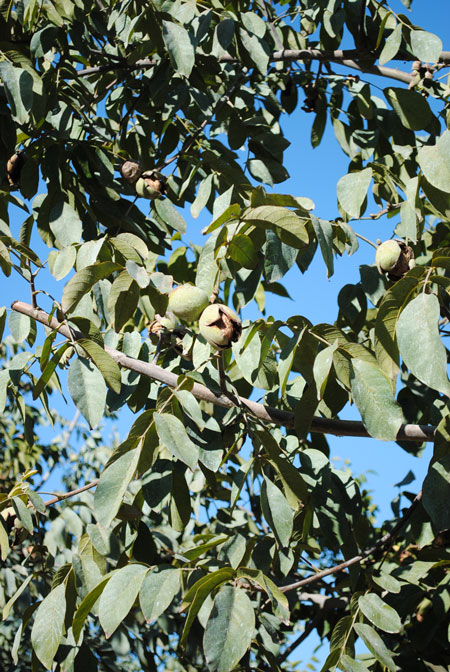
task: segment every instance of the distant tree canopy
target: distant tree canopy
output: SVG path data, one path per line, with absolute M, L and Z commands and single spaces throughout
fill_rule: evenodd
M 31 290 L 1 311 L 0 436 L 2 455 L 0 506 L 0 599 L 4 620 L 0 626 L 0 669 L 39 672 L 302 670 L 442 672 L 450 667 L 448 616 L 450 601 L 450 383 L 447 376 L 450 274 L 450 157 L 448 53 L 439 38 L 414 24 L 414 13 L 398 13 L 383 0 L 214 0 L 208 2 L 189 0 L 10 0 L 0 11 L 0 266 L 6 282 L 18 273 Z M 371 436 L 375 464 L 379 440 L 397 441 L 396 450 L 419 455 L 426 441 L 434 441 L 434 453 L 421 491 L 408 490 L 412 474 L 400 483 L 391 521 L 376 523 L 376 506 L 362 476 L 330 463 L 326 434 Z M 359 266 L 357 221 L 373 219 L 374 266 L 362 265 L 360 282 L 342 287 L 331 323 L 315 325 L 299 313 L 284 321 L 265 313 L 265 294 L 286 296 L 285 273 L 305 274 L 316 253 L 323 256 L 330 277 L 337 257 L 350 253 Z M 289 177 L 282 156 L 289 144 L 282 130 L 284 114 L 310 115 L 312 147 L 320 145 L 327 123 L 348 160 L 348 171 L 337 183 L 338 218 L 302 194 L 283 194 L 279 185 Z M 103 420 L 119 418 L 127 406 L 136 418 L 121 444 Z M 188 243 L 190 220 L 210 212 L 203 246 Z M 323 664 L 305 657 L 301 645 L 314 632 L 321 639 Z M 377 247 L 377 219 L 390 217 L 394 239 Z M 78 411 L 73 418 L 62 418 L 59 399 L 71 397 Z M 338 416 L 351 401 L 362 419 L 352 423 Z M 61 490 L 49 495 L 45 484 L 53 473 L 61 474 Z M 250 302 L 258 308 L 257 320 L 242 319 Z

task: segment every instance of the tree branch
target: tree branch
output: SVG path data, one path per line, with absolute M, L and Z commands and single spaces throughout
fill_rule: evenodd
M 357 49 L 336 50 L 332 51 L 316 49 L 279 49 L 271 54 L 270 62 L 288 62 L 306 60 L 316 60 L 339 63 L 351 68 L 355 68 L 361 71 L 392 78 L 408 83 L 411 79 L 411 75 L 395 68 L 373 65 L 368 62 L 376 59 L 379 55 Z M 108 71 L 122 69 L 129 70 L 149 68 L 159 64 L 160 60 L 146 58 L 138 60 L 134 64 L 122 63 L 111 63 L 99 66 L 94 66 L 82 69 L 76 71 L 75 76 L 80 77 Z M 391 61 L 415 61 L 416 57 L 406 52 L 399 52 Z M 235 64 L 241 61 L 228 53 L 218 59 L 218 63 L 226 63 Z M 450 65 L 450 51 L 442 51 L 438 63 L 444 65 Z M 358 63 L 354 61 L 363 61 Z
M 53 498 L 44 502 L 45 506 L 49 506 L 76 495 L 95 487 L 98 483 L 99 478 L 75 490 L 64 493 L 60 493 Z
M 408 522 L 417 508 L 422 498 L 422 489 L 416 496 L 410 507 L 404 513 L 392 530 L 384 535 L 371 547 L 362 552 L 361 554 L 339 564 L 310 576 L 304 579 L 288 585 L 279 587 L 281 591 L 285 593 L 298 588 L 318 581 L 325 577 L 341 571 L 353 565 L 358 564 L 386 545 L 392 543 L 401 529 L 405 527 Z
M 121 366 L 162 383 L 172 388 L 178 385 L 178 375 L 170 372 L 155 364 L 141 361 L 128 356 L 112 348 L 105 346 L 105 351 Z M 371 437 L 361 421 L 354 421 L 313 417 L 310 429 L 311 432 L 340 436 Z M 267 406 L 239 396 L 238 403 L 245 408 L 255 417 L 261 420 L 290 428 L 294 428 L 294 413 Z M 19 301 L 14 301 L 11 307 L 14 311 L 24 314 L 70 338 L 76 340 L 84 337 L 80 332 L 60 322 L 41 309 L 35 309 L 32 305 Z M 418 442 L 433 441 L 436 427 L 423 425 L 405 424 L 400 429 L 397 435 L 397 440 Z M 192 393 L 197 398 L 227 408 L 238 407 L 236 403 L 224 394 L 216 394 L 204 385 L 194 382 Z

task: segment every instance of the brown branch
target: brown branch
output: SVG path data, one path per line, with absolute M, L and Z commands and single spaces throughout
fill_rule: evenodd
M 341 571 L 353 565 L 358 564 L 388 544 L 392 543 L 397 535 L 410 519 L 417 508 L 422 498 L 422 491 L 419 491 L 411 505 L 405 512 L 391 531 L 387 533 L 372 546 L 364 551 L 359 555 L 355 556 L 348 560 L 296 582 L 285 586 L 280 586 L 280 590 L 285 593 L 298 588 L 318 581 L 325 577 Z
M 406 82 L 410 82 L 411 76 L 397 69 L 383 66 L 370 65 L 368 62 L 376 59 L 378 55 L 356 49 L 336 50 L 332 51 L 316 49 L 280 49 L 272 53 L 270 62 L 288 62 L 306 60 L 317 60 L 330 62 L 341 63 L 347 67 L 356 67 L 362 71 L 396 79 Z M 76 77 L 87 76 L 101 72 L 119 69 L 131 70 L 138 69 L 145 69 L 159 64 L 160 60 L 146 58 L 139 60 L 132 64 L 124 63 L 111 63 L 99 66 L 94 66 L 78 70 L 75 74 Z M 416 57 L 406 52 L 399 52 L 391 61 L 415 61 Z M 218 59 L 218 63 L 226 63 L 235 64 L 240 62 L 237 58 L 226 53 Z M 450 65 L 450 51 L 442 51 L 438 63 L 444 65 Z M 363 61 L 357 65 L 355 61 Z
M 276 661 L 279 665 L 286 660 L 289 656 L 311 633 L 318 624 L 324 617 L 322 610 L 316 612 L 314 617 L 307 625 L 302 633 L 286 648 L 284 652 L 277 657 Z
M 53 498 L 44 502 L 45 506 L 49 506 L 76 495 L 95 487 L 98 483 L 99 478 L 75 490 L 64 493 L 60 493 Z
M 170 372 L 155 364 L 141 361 L 128 356 L 112 348 L 105 346 L 105 351 L 122 367 L 136 372 L 173 388 L 178 385 L 178 375 Z M 315 433 L 330 434 L 337 436 L 354 436 L 371 438 L 369 434 L 361 421 L 354 421 L 314 417 L 311 424 L 310 431 Z M 294 413 L 267 406 L 239 396 L 237 402 L 255 417 L 261 420 L 290 428 L 294 428 Z M 83 338 L 82 334 L 76 330 L 60 322 L 54 317 L 50 319 L 47 312 L 20 301 L 15 301 L 11 307 L 14 311 L 27 315 L 46 326 L 56 330 L 68 338 L 75 339 Z M 433 441 L 436 427 L 423 425 L 403 424 L 397 435 L 396 440 L 419 442 Z M 196 398 L 227 408 L 236 407 L 238 404 L 224 394 L 216 394 L 204 385 L 195 382 L 191 391 Z

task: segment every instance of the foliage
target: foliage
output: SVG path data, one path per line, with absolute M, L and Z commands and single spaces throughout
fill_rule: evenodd
M 0 330 L 9 329 L 1 347 L 0 395 L 3 466 L 0 504 L 1 591 L 0 664 L 3 670 L 210 670 L 297 670 L 302 641 L 316 631 L 328 651 L 322 670 L 448 670 L 450 441 L 446 337 L 449 318 L 450 202 L 449 58 L 440 40 L 380 0 L 259 1 L 127 0 L 11 0 L 0 8 L 0 118 L 0 266 L 4 275 L 19 274 L 31 287 L 32 306 L 20 301 L 0 311 Z M 409 256 L 395 277 L 384 277 L 375 266 L 361 266 L 361 282 L 341 288 L 336 323 L 315 325 L 299 314 L 284 322 L 265 315 L 265 293 L 287 296 L 282 277 L 291 269 L 305 274 L 315 254 L 322 254 L 330 277 L 337 256 L 358 253 L 358 239 L 351 222 L 364 216 L 372 200 L 379 209 L 372 220 L 388 215 Z M 396 441 L 415 455 L 436 428 L 434 453 L 421 495 L 402 489 L 406 512 L 393 502 L 395 519 L 379 527 L 364 479 L 331 464 L 325 432 Z M 311 114 L 311 144 L 319 146 L 328 122 L 350 164 L 337 184 L 338 218 L 319 211 L 308 197 L 283 194 L 271 189 L 288 178 L 282 155 L 289 144 L 282 131 L 283 114 Z M 217 353 L 199 333 L 198 322 L 178 324 L 166 312 L 172 289 L 190 283 L 245 318 L 247 305 L 256 301 L 260 317 L 241 324 L 230 310 L 219 311 L 231 333 L 219 342 L 233 346 Z M 203 246 L 186 243 L 187 219 L 211 212 Z M 127 406 L 136 416 L 126 438 L 108 437 L 108 418 L 118 418 Z M 38 493 L 55 467 L 60 470 L 64 492 L 45 502 Z M 55 398 L 69 394 L 82 417 L 67 421 L 53 409 Z M 352 427 L 337 417 L 351 400 L 363 420 Z M 413 63 L 411 73 L 385 65 L 394 59 Z

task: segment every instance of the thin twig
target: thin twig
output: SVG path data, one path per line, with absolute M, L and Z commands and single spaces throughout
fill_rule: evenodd
M 178 385 L 178 376 L 155 364 L 148 363 L 128 356 L 112 348 L 105 346 L 105 351 L 122 367 L 136 372 L 173 388 Z M 324 418 L 315 416 L 312 420 L 310 432 L 340 436 L 355 436 L 371 438 L 368 432 L 361 421 L 344 420 Z M 294 413 L 264 405 L 239 396 L 239 402 L 247 411 L 260 420 L 291 428 L 294 428 Z M 68 338 L 84 338 L 80 332 L 61 323 L 54 316 L 49 320 L 49 314 L 40 309 L 35 309 L 29 304 L 16 300 L 11 307 L 15 311 L 25 314 L 46 326 L 56 330 Z M 431 425 L 425 425 L 403 424 L 399 430 L 396 440 L 418 442 L 433 441 L 436 427 Z M 198 399 L 207 401 L 225 408 L 237 407 L 239 405 L 223 394 L 217 394 L 202 384 L 194 383 L 191 393 Z
M 98 485 L 99 479 L 96 479 L 75 490 L 64 493 L 60 493 L 53 498 L 44 502 L 45 506 L 49 506 L 76 495 L 88 490 Z
M 388 544 L 392 543 L 399 532 L 405 526 L 412 516 L 419 504 L 422 498 L 422 491 L 419 491 L 412 503 L 391 531 L 384 535 L 371 547 L 360 554 L 346 561 L 301 580 L 285 586 L 281 586 L 280 590 L 285 593 L 298 588 L 315 582 L 325 577 L 341 571 L 353 565 L 358 564 Z
M 323 614 L 321 609 L 316 612 L 314 617 L 308 624 L 304 630 L 285 650 L 282 654 L 277 657 L 277 663 L 280 664 L 285 661 L 288 657 L 311 633 L 317 625 L 319 621 L 323 618 Z

